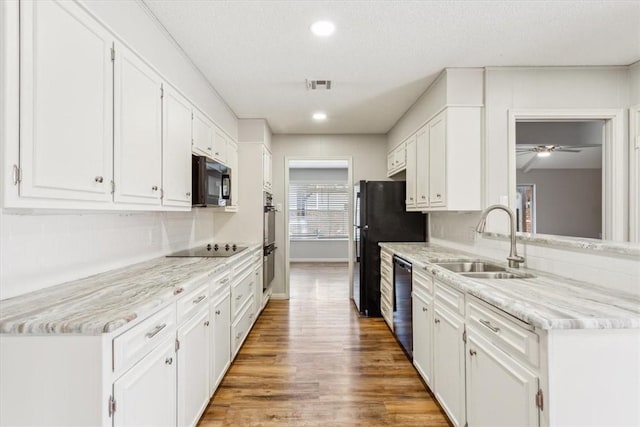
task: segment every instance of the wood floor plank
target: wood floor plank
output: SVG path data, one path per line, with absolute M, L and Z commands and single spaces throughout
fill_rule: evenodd
M 335 263 L 319 264 L 291 264 L 291 299 L 287 301 L 271 301 L 263 312 L 209 404 L 199 423 L 201 427 L 237 426 L 450 426 L 447 419 L 422 382 L 381 318 L 361 318 L 349 298 L 348 265 Z

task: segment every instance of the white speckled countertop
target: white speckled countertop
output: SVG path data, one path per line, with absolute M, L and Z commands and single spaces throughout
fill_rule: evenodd
M 95 335 L 112 332 L 137 318 L 142 318 L 153 313 L 159 307 L 180 296 L 173 294 L 178 288 L 183 288 L 181 295 L 187 292 L 203 278 L 220 270 L 226 266 L 247 255 L 260 246 L 253 244 L 244 251 L 232 257 L 226 258 L 170 258 L 162 257 L 81 279 L 0 301 L 0 334 L 72 334 Z
M 432 263 L 451 260 L 470 259 L 476 260 L 484 258 L 429 243 L 380 243 L 381 247 L 414 263 L 423 264 L 425 269 L 436 278 L 462 291 L 479 298 L 523 321 L 541 329 L 595 329 L 640 328 L 640 298 L 633 295 L 530 269 L 506 269 L 510 271 L 531 273 L 537 277 L 525 279 L 474 279 L 456 274 Z M 493 263 L 505 266 L 507 264 L 488 260 Z

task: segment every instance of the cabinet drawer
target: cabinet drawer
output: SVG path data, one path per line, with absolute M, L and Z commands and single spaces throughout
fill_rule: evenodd
M 253 256 L 249 255 L 244 255 L 241 259 L 235 262 L 233 266 L 233 277 L 234 279 L 240 276 L 244 275 L 244 271 L 249 268 L 250 268 L 254 260 Z
M 209 283 L 204 283 L 193 291 L 183 296 L 178 300 L 176 305 L 177 313 L 177 322 L 179 323 L 191 317 L 199 308 L 207 305 L 209 301 Z
M 381 250 L 381 263 L 386 265 L 391 268 L 392 264 L 392 255 L 388 252 L 384 250 Z
M 464 293 L 461 292 L 447 285 L 441 283 L 435 280 L 435 297 L 438 301 L 451 310 L 455 313 L 459 314 L 464 316 L 465 304 Z
M 228 269 L 216 275 L 215 275 L 211 281 L 211 288 L 210 292 L 211 296 L 218 295 L 222 292 L 228 291 L 230 284 L 231 277 L 229 268 Z
M 232 319 L 235 319 L 239 313 L 239 311 L 247 300 L 253 295 L 255 275 L 253 270 L 249 269 L 241 278 L 232 285 L 231 292 L 231 307 Z
M 393 309 L 391 303 L 389 302 L 384 298 L 382 298 L 381 301 L 381 311 L 383 318 L 388 325 L 391 330 L 392 332 L 393 330 Z
M 430 275 L 426 274 L 423 270 L 424 266 L 417 264 L 413 264 L 412 276 L 413 282 L 413 290 L 417 291 L 431 295 L 433 294 L 433 279 Z
M 391 284 L 392 283 L 388 281 L 383 278 L 380 283 L 380 289 L 381 295 L 386 296 L 389 301 L 391 301 L 393 296 L 393 288 Z
M 391 283 L 393 282 L 393 267 L 383 262 L 381 262 L 381 266 L 380 270 L 381 274 L 381 278 Z
M 486 338 L 499 348 L 503 350 L 514 357 L 522 359 L 537 367 L 539 363 L 539 338 L 533 331 L 529 330 L 530 326 L 498 311 L 498 309 L 491 308 L 486 304 L 475 299 L 467 302 L 467 311 L 466 322 L 469 327 L 479 334 Z
M 114 372 L 121 371 L 137 362 L 159 344 L 167 337 L 175 333 L 176 327 L 176 308 L 175 304 L 171 304 L 143 321 L 134 327 L 113 339 L 113 368 Z
M 250 301 L 244 306 L 237 320 L 233 323 L 231 331 L 232 349 L 232 354 L 235 355 L 244 341 L 254 320 L 255 312 L 253 301 L 253 296 L 251 296 Z

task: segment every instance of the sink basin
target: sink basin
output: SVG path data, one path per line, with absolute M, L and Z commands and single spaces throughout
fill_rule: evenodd
M 446 269 L 453 272 L 460 273 L 483 272 L 504 272 L 505 268 L 495 264 L 485 262 L 477 261 L 461 261 L 459 262 L 444 262 L 435 264 Z
M 479 279 L 522 279 L 533 278 L 536 276 L 526 273 L 512 273 L 504 271 L 483 271 L 481 272 L 477 271 L 475 272 L 464 272 L 460 273 L 462 276 Z

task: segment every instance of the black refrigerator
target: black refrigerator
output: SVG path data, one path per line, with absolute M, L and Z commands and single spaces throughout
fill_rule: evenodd
M 405 198 L 406 194 L 406 183 L 402 181 L 361 181 L 354 187 L 354 243 L 355 243 L 352 298 L 357 308 L 362 315 L 372 317 L 380 317 L 380 251 L 379 242 L 422 242 L 426 241 L 427 216 L 419 212 L 406 212 Z

